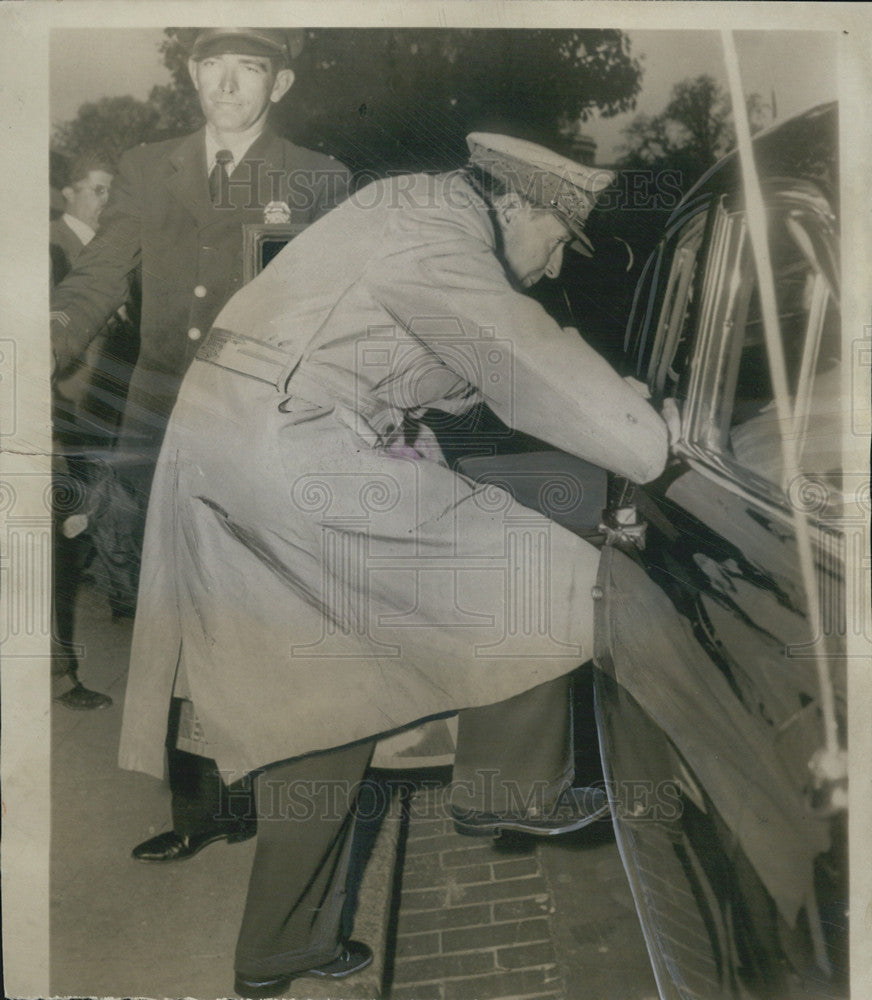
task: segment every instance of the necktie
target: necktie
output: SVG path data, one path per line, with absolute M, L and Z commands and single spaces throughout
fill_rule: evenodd
M 233 163 L 233 155 L 229 150 L 223 149 L 216 152 L 215 163 L 209 175 L 209 186 L 211 199 L 214 205 L 226 204 L 226 194 L 228 174 L 228 166 Z

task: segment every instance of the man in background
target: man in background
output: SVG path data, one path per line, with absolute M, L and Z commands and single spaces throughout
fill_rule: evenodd
M 109 319 L 88 347 L 86 354 L 65 379 L 55 383 L 53 397 L 53 432 L 55 440 L 55 496 L 62 497 L 83 493 L 88 480 L 88 460 L 80 453 L 88 443 L 111 444 L 112 426 L 99 426 L 99 416 L 90 412 L 91 392 L 103 361 L 105 344 L 112 335 L 126 336 L 129 321 L 123 307 Z M 54 581 L 55 666 L 53 672 L 53 694 L 58 703 L 75 710 L 89 710 L 106 707 L 112 703 L 110 696 L 86 688 L 78 678 L 79 666 L 73 643 L 75 604 L 79 581 L 88 546 L 85 539 L 76 539 L 85 520 L 67 517 L 69 510 L 54 510 Z M 83 249 L 95 237 L 101 213 L 107 202 L 114 171 L 107 161 L 95 155 L 79 156 L 71 162 L 55 153 L 52 161 L 54 186 L 63 204 L 63 212 L 50 221 L 51 286 L 59 284 L 70 271 Z
M 78 157 L 72 163 L 68 172 L 69 176 L 61 189 L 64 205 L 64 213 L 50 223 L 50 239 L 52 263 L 52 281 L 55 286 L 69 273 L 82 248 L 89 243 L 95 235 L 101 213 L 107 202 L 114 172 L 107 162 L 95 156 Z
M 71 438 L 77 443 L 111 444 L 121 419 L 129 374 L 135 361 L 136 345 L 136 317 L 129 312 L 130 301 L 125 301 L 106 321 L 89 344 L 83 357 L 64 378 L 55 383 L 55 431 L 66 439 Z M 64 205 L 64 213 L 50 222 L 51 283 L 54 289 L 71 272 L 82 251 L 94 239 L 102 212 L 107 203 L 115 170 L 108 161 L 94 153 L 77 157 L 60 168 L 62 176 L 60 192 Z
M 276 135 L 267 125 L 269 108 L 282 99 L 295 81 L 291 64 L 302 48 L 304 32 L 254 28 L 202 30 L 193 46 L 188 68 L 205 118 L 205 127 L 192 135 L 137 147 L 124 154 L 98 234 L 53 296 L 52 342 L 57 376 L 62 376 L 125 297 L 129 275 L 139 266 L 143 277 L 139 356 L 132 377 L 117 449 L 117 465 L 139 505 L 138 534 L 141 538 L 152 476 L 168 419 L 184 375 L 219 310 L 243 283 L 244 225 L 278 221 L 306 225 L 346 196 L 349 172 L 332 158 L 302 148 Z M 243 841 L 255 833 L 254 812 L 243 790 L 233 789 L 234 816 L 222 807 L 222 783 L 208 747 L 202 744 L 189 698 L 174 698 L 167 741 L 174 828 L 135 847 L 132 855 L 141 861 L 170 861 L 189 857 L 216 840 Z

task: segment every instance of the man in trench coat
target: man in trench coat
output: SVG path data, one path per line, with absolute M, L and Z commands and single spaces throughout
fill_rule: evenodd
M 496 488 L 477 485 L 447 469 L 417 419 L 428 408 L 457 414 L 484 399 L 505 423 L 637 481 L 648 481 L 664 469 L 667 428 L 657 413 L 572 330 L 561 329 L 523 290 L 544 276 L 557 276 L 566 244 L 584 240 L 583 223 L 608 177 L 517 139 L 479 134 L 470 137 L 471 167 L 451 174 L 403 176 L 369 185 L 300 235 L 223 309 L 186 377 L 164 441 L 149 508 L 141 587 L 120 749 L 121 766 L 161 775 L 166 711 L 175 686 L 190 690 L 208 747 L 228 782 L 254 773 L 259 825 L 258 843 L 236 955 L 236 990 L 246 996 L 276 996 L 303 972 L 342 978 L 369 963 L 366 945 L 340 939 L 339 919 L 355 794 L 377 736 L 435 715 L 460 710 L 458 761 L 470 816 L 518 811 L 518 789 L 530 789 L 539 745 L 553 742 L 550 769 L 538 775 L 546 796 L 528 812 L 547 811 L 568 785 L 565 737 L 551 737 L 566 719 L 564 676 L 591 656 L 597 550 Z M 497 771 L 495 798 L 479 789 L 477 779 Z
M 349 172 L 331 157 L 304 149 L 276 135 L 267 125 L 269 108 L 286 94 L 295 79 L 290 64 L 302 47 L 303 32 L 255 28 L 205 29 L 196 39 L 188 66 L 206 119 L 205 129 L 181 138 L 137 147 L 124 154 L 96 237 L 80 255 L 71 274 L 59 285 L 52 299 L 52 341 L 58 377 L 62 377 L 128 295 L 128 275 L 141 268 L 142 303 L 139 356 L 131 378 L 116 454 L 117 470 L 138 499 L 142 514 L 131 529 L 141 537 L 150 484 L 166 425 L 184 375 L 220 309 L 243 284 L 243 225 L 275 220 L 306 224 L 320 216 L 348 194 Z M 179 746 L 178 733 L 197 735 L 197 725 L 186 699 L 175 702 L 168 738 L 170 782 L 173 794 L 173 829 L 137 845 L 133 855 L 142 861 L 167 861 L 187 857 L 218 839 L 240 840 L 253 834 L 252 824 L 223 815 L 222 787 L 213 762 L 197 752 L 195 741 Z M 237 797 L 240 816 L 249 812 L 244 801 Z

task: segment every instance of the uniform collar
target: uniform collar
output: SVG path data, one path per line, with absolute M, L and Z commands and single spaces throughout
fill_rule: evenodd
M 246 135 L 232 143 L 220 145 L 214 137 L 208 127 L 205 127 L 205 153 L 207 174 L 211 172 L 215 162 L 216 153 L 221 149 L 228 149 L 233 156 L 233 170 L 237 167 L 243 160 L 251 147 L 262 137 L 265 130 L 261 130 L 256 136 Z
M 216 209 L 209 196 L 208 173 L 206 166 L 206 151 L 205 128 L 185 137 L 172 150 L 169 156 L 170 172 L 165 181 L 167 189 L 177 199 L 204 225 L 214 222 Z M 235 162 L 234 171 L 247 162 L 252 170 L 270 169 L 272 160 L 276 155 L 276 135 L 267 126 L 251 144 L 240 162 Z M 232 198 L 245 198 L 239 190 L 230 193 Z M 263 194 L 268 198 L 269 186 L 265 185 Z

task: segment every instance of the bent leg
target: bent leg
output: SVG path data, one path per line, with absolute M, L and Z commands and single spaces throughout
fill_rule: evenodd
M 452 805 L 461 810 L 517 815 L 547 810 L 571 784 L 573 776 L 572 713 L 569 675 L 565 675 L 506 700 L 492 705 L 461 711 L 458 716 L 457 748 L 453 774 Z

